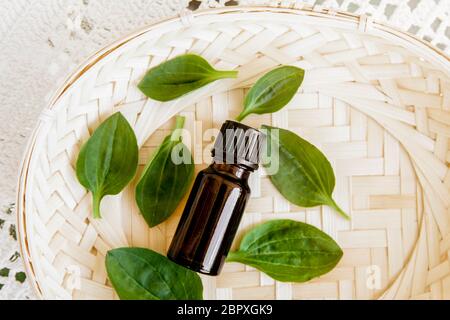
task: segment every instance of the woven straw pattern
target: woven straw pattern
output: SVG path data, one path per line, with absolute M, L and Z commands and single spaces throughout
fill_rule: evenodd
M 286 7 L 292 7 L 303 8 L 310 6 L 319 11 L 325 8 L 349 12 L 357 14 L 366 14 L 371 16 L 377 21 L 382 22 L 386 22 L 390 25 L 413 34 L 422 39 L 430 42 L 434 45 L 443 50 L 448 54 L 450 51 L 448 44 L 450 37 L 447 30 L 449 24 L 450 2 L 446 1 L 414 0 L 300 0 L 203 0 L 189 0 L 190 8 L 195 9 L 198 5 L 202 8 L 214 8 L 223 6 L 238 5 L 251 5 L 255 6 L 268 5 L 278 6 L 280 4 Z
M 113 112 L 121 111 L 133 126 L 141 146 L 140 171 L 153 151 L 173 126 L 173 116 L 179 112 L 187 117 L 186 128 L 191 134 L 191 149 L 200 169 L 210 162 L 209 153 L 211 138 L 204 130 L 218 127 L 227 119 L 235 117 L 240 111 L 246 90 L 263 73 L 280 64 L 294 64 L 307 70 L 303 86 L 291 103 L 281 111 L 272 115 L 250 116 L 245 123 L 256 127 L 263 123 L 288 128 L 311 141 L 327 154 L 336 172 L 335 200 L 352 216 L 352 221 L 345 221 L 327 207 L 300 208 L 290 204 L 279 195 L 261 169 L 251 179 L 252 196 L 241 225 L 241 231 L 266 219 L 287 218 L 303 221 L 317 226 L 335 238 L 344 250 L 344 257 L 335 270 L 319 279 L 303 284 L 280 283 L 251 268 L 236 263 L 228 264 L 220 277 L 203 277 L 206 299 L 300 299 L 323 298 L 330 299 L 409 298 L 450 299 L 450 250 L 448 150 L 450 97 L 449 64 L 447 59 L 417 41 L 373 23 L 365 15 L 360 19 L 338 14 L 330 15 L 302 10 L 285 10 L 273 8 L 249 8 L 245 13 L 237 9 L 221 9 L 210 13 L 188 14 L 140 32 L 97 55 L 57 93 L 55 101 L 44 113 L 25 159 L 19 193 L 19 216 L 21 238 L 29 271 L 44 298 L 106 299 L 116 298 L 105 273 L 104 256 L 110 248 L 132 245 L 146 247 L 165 253 L 175 230 L 184 202 L 166 223 L 149 230 L 134 203 L 134 182 L 121 195 L 105 198 L 102 205 L 103 219 L 96 221 L 91 218 L 91 195 L 77 183 L 74 167 L 79 148 L 96 126 Z M 216 82 L 176 101 L 163 104 L 145 99 L 135 86 L 148 68 L 185 52 L 197 52 L 222 69 L 240 69 L 240 79 Z

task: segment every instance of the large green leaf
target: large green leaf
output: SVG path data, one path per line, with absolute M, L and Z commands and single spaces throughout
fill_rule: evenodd
M 187 147 L 181 141 L 180 131 L 183 127 L 184 123 L 184 117 L 178 117 L 176 127 L 173 133 L 165 138 L 163 142 L 147 165 L 137 186 L 135 195 L 137 204 L 148 225 L 154 227 L 168 218 L 174 211 L 188 190 L 191 183 L 194 177 L 194 165 L 192 157 Z M 173 155 L 176 155 L 175 160 L 180 160 L 175 162 Z
M 236 78 L 238 71 L 224 71 L 216 70 L 203 58 L 194 54 L 185 54 L 165 62 L 149 70 L 137 87 L 148 97 L 160 101 L 170 101 L 219 79 L 230 78 Z
M 140 248 L 118 248 L 108 252 L 106 258 L 106 267 L 109 279 L 121 300 L 189 300 L 193 299 L 198 300 L 202 299 L 203 291 L 202 283 L 200 278 L 196 273 L 174 263 L 164 256 L 151 250 Z
M 93 194 L 93 210 L 95 218 L 100 218 L 100 202 L 105 195 L 115 195 L 122 191 L 126 185 L 130 182 L 136 173 L 138 161 L 138 147 L 136 137 L 133 130 L 127 121 L 119 111 L 106 120 L 97 128 L 89 139 L 82 147 L 77 160 L 76 168 L 76 172 L 79 182 Z
M 239 250 L 234 252 L 230 252 L 228 256 L 227 261 L 239 262 L 253 267 L 265 273 L 274 279 L 279 281 L 290 282 L 304 282 L 331 271 L 341 259 L 343 252 L 333 239 L 315 227 L 304 223 L 291 220 L 273 220 L 255 227 L 246 234 L 241 242 Z
M 292 203 L 302 207 L 311 207 L 319 205 L 328 205 L 335 209 L 339 214 L 348 219 L 348 215 L 338 206 L 332 197 L 335 184 L 335 178 L 333 170 L 329 161 L 320 150 L 310 143 L 289 130 L 267 126 L 263 126 L 263 129 L 267 130 L 268 140 L 267 138 L 269 152 L 266 153 L 264 162 L 266 167 L 274 166 L 274 161 L 279 163 L 277 163 L 278 170 L 270 176 L 271 181 L 281 194 Z
M 276 112 L 285 106 L 294 96 L 304 79 L 304 70 L 293 66 L 281 66 L 269 72 L 259 79 L 250 90 L 246 96 L 244 102 L 244 109 L 241 114 L 237 117 L 237 121 L 241 121 L 250 114 L 263 114 Z

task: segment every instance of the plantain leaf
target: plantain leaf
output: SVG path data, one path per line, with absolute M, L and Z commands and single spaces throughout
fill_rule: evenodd
M 259 79 L 250 90 L 246 96 L 244 102 L 244 109 L 240 115 L 236 118 L 237 121 L 241 121 L 250 114 L 263 114 L 276 112 L 285 106 L 293 97 L 302 83 L 304 78 L 304 70 L 293 66 L 281 66 L 269 72 Z
M 330 163 L 320 150 L 291 131 L 263 125 L 263 129 L 267 130 L 268 151 L 273 147 L 278 149 L 277 158 L 274 153 L 266 152 L 264 162 L 266 167 L 273 165 L 272 161 L 278 161 L 278 170 L 270 176 L 271 181 L 281 194 L 292 203 L 302 207 L 311 207 L 319 205 L 327 205 L 333 208 L 344 217 L 349 219 L 348 215 L 338 206 L 332 197 L 332 193 L 335 185 L 335 178 L 333 170 Z
M 160 101 L 170 101 L 219 79 L 230 78 L 237 78 L 238 71 L 224 71 L 216 70 L 203 58 L 197 55 L 191 54 L 185 54 L 165 62 L 149 70 L 137 87 L 148 97 Z
M 93 212 L 94 218 L 100 218 L 100 203 L 105 195 L 115 195 L 122 191 L 125 187 L 132 179 L 136 173 L 138 161 L 138 147 L 136 137 L 130 125 L 120 112 L 112 115 L 97 128 L 87 142 L 82 146 L 77 160 L 76 169 L 77 178 L 82 185 L 93 193 Z
M 343 252 L 333 239 L 315 227 L 304 223 L 291 220 L 272 220 L 255 227 L 246 234 L 241 242 L 239 250 L 234 252 L 230 252 L 227 258 L 228 262 L 239 262 L 253 267 L 265 273 L 276 280 L 286 282 L 304 282 L 324 274 L 332 270 L 342 257 Z
M 177 117 L 176 127 L 173 133 L 165 138 L 161 145 L 147 165 L 137 186 L 135 195 L 137 204 L 148 225 L 153 227 L 159 224 L 168 218 L 176 208 L 188 190 L 191 183 L 194 177 L 194 166 L 192 157 L 187 147 L 181 141 L 180 132 L 184 125 L 185 117 Z M 174 159 L 172 155 L 176 155 L 178 158 Z
M 202 300 L 203 288 L 200 278 L 196 273 L 174 263 L 164 256 L 151 250 L 140 248 L 121 248 L 111 250 L 107 253 L 106 260 L 106 267 L 109 279 L 121 300 Z

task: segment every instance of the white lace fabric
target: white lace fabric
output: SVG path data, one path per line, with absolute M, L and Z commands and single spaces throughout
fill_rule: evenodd
M 281 4 L 285 6 L 296 5 L 307 5 L 370 15 L 376 20 L 409 32 L 431 43 L 448 54 L 450 50 L 450 28 L 449 24 L 450 0 L 321 0 L 287 1 L 242 0 L 238 1 L 220 0 L 197 1 L 181 0 L 130 0 L 124 1 L 94 0 L 6 0 L 0 2 L 0 91 L 2 104 L 0 115 L 0 170 L 2 177 L 0 184 L 0 254 L 0 299 L 32 299 L 36 297 L 27 280 L 23 279 L 23 263 L 18 255 L 19 249 L 16 238 L 15 214 L 14 209 L 16 178 L 21 156 L 27 140 L 40 112 L 59 83 L 82 61 L 101 48 L 136 29 L 152 23 L 161 18 L 168 17 L 187 7 L 193 9 L 234 5 L 248 5 Z
M 226 0 L 209 0 L 205 1 L 190 1 L 192 7 L 198 2 L 201 8 L 214 7 L 239 4 L 240 5 L 276 5 L 280 4 L 286 6 L 298 5 L 300 4 L 349 12 L 357 14 L 364 14 L 372 16 L 374 20 L 385 23 L 415 35 L 418 37 L 427 41 L 439 48 L 448 54 L 450 50 L 449 46 L 450 42 L 450 27 L 449 22 L 450 4 L 450 0 L 306 0 L 300 1 L 246 0 L 234 1 Z

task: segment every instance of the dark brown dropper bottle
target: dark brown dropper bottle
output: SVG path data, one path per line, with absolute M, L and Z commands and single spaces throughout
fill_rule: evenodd
M 236 233 L 250 194 L 248 183 L 249 174 L 257 169 L 265 136 L 258 130 L 233 121 L 227 121 L 223 124 L 212 151 L 213 162 L 209 167 L 199 173 L 197 177 L 168 252 L 168 258 L 181 265 L 198 272 L 210 275 L 219 275 Z

